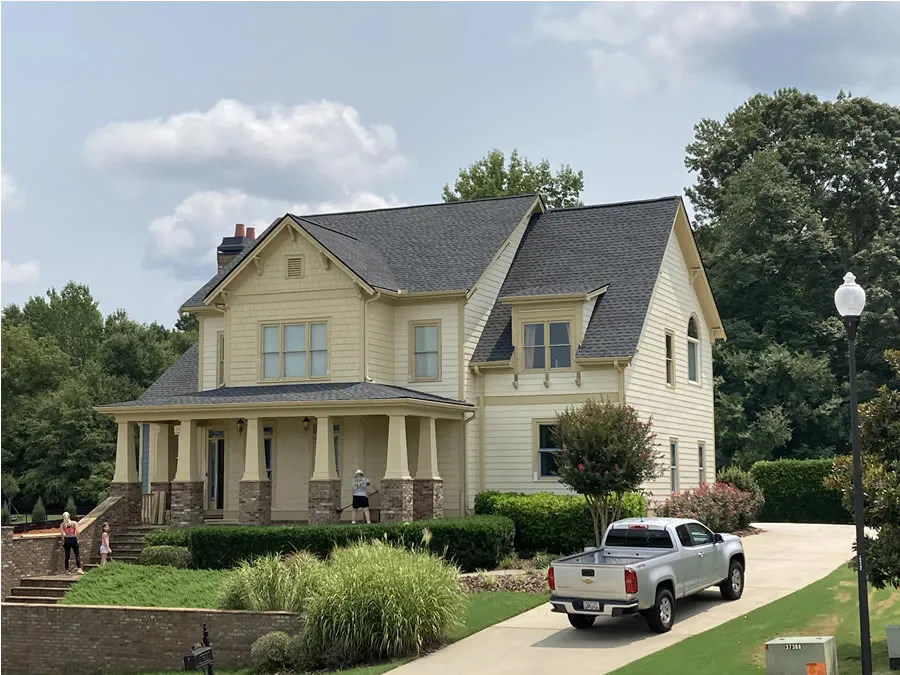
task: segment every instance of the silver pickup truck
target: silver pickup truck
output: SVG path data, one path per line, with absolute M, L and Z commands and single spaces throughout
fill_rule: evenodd
M 578 630 L 592 627 L 597 616 L 618 616 L 643 614 L 653 632 L 668 632 L 674 623 L 676 600 L 718 584 L 725 600 L 739 600 L 744 588 L 745 556 L 740 538 L 730 534 L 717 534 L 695 520 L 670 518 L 629 518 L 612 523 L 604 535 L 603 546 L 554 561 L 547 570 L 552 611 L 567 614 L 570 624 Z

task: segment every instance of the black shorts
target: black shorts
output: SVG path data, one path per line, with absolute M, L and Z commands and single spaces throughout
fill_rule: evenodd
M 353 498 L 352 507 L 355 509 L 369 508 L 369 496 L 358 496 L 354 495 Z

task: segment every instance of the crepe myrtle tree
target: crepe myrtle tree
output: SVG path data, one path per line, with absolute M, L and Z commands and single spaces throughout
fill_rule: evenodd
M 608 524 L 618 519 L 625 494 L 629 492 L 640 492 L 643 484 L 659 475 L 651 420 L 642 421 L 632 406 L 608 401 L 597 401 L 590 399 L 580 406 L 568 408 L 557 416 L 556 439 L 560 450 L 556 455 L 557 470 L 562 483 L 585 497 L 593 521 L 596 545 L 600 546 Z

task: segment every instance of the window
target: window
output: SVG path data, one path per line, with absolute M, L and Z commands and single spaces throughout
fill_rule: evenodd
M 673 347 L 673 335 L 667 332 L 665 336 L 665 358 L 666 380 L 666 385 L 674 386 L 675 380 L 674 358 Z
M 265 465 L 265 469 L 268 479 L 271 480 L 272 476 L 272 453 L 273 431 L 273 427 L 264 427 L 264 443 Z
M 335 466 L 337 474 L 340 475 L 339 444 L 340 426 L 336 424 L 333 427 L 333 448 L 335 460 Z
M 221 388 L 225 383 L 225 337 L 224 331 L 219 331 L 217 334 L 217 356 L 216 385 Z
M 699 479 L 699 484 L 703 484 L 706 482 L 705 467 L 704 457 L 705 453 L 705 448 L 703 443 L 698 443 L 698 457 Z
M 325 322 L 304 322 L 300 323 L 263 325 L 262 330 L 262 371 L 263 379 L 301 379 L 309 377 L 323 377 L 327 375 L 327 331 Z
M 671 538 L 666 530 L 648 529 L 633 529 L 615 528 L 609 531 L 604 544 L 607 547 L 651 548 L 658 549 L 669 549 L 674 548 Z
M 694 545 L 689 532 L 686 525 L 680 525 L 676 527 L 676 533 L 682 546 L 687 547 L 691 547 Z
M 571 353 L 570 322 L 545 322 L 541 323 L 524 323 L 524 347 L 525 369 L 544 370 L 549 362 L 549 368 L 569 368 L 571 364 Z
M 421 381 L 440 380 L 440 322 L 431 322 L 429 323 L 415 323 L 411 325 L 411 349 L 412 353 L 411 374 L 413 380 Z
M 678 477 L 677 454 L 677 441 L 670 441 L 670 470 L 671 492 L 677 492 L 678 488 Z
M 538 478 L 553 478 L 558 477 L 555 454 L 559 449 L 556 434 L 556 427 L 552 424 L 538 424 Z
M 697 323 L 694 317 L 691 317 L 688 323 L 687 336 L 688 364 L 688 381 L 694 383 L 699 383 L 700 379 L 699 372 L 699 332 L 697 327 Z
M 693 546 L 702 546 L 709 545 L 714 543 L 714 535 L 705 527 L 697 523 L 688 523 L 686 527 L 690 535 Z

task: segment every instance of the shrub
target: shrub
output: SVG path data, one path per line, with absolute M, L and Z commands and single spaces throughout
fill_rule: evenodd
M 0 510 L 0 524 L 5 525 L 9 525 L 11 521 L 9 512 L 8 508 L 4 505 Z
M 173 546 L 190 547 L 189 540 L 190 530 L 185 528 L 168 528 L 152 530 L 144 536 L 144 544 L 147 546 Z
M 319 588 L 308 601 L 298 662 L 293 663 L 295 670 L 333 669 L 417 654 L 446 638 L 451 630 L 461 625 L 467 604 L 455 567 L 421 549 L 406 550 L 380 541 L 370 541 L 335 550 L 326 566 Z
M 834 523 L 852 523 L 850 516 L 842 506 L 840 492 L 825 485 L 834 464 L 834 459 L 811 459 L 805 460 L 783 459 L 774 461 L 759 461 L 752 466 L 750 472 L 762 490 L 765 497 L 765 505 L 760 519 L 769 522 Z
M 344 546 L 363 540 L 377 539 L 409 547 L 418 546 L 426 529 L 431 533 L 430 550 L 467 571 L 483 568 L 495 568 L 503 557 L 513 551 L 514 525 L 508 518 L 493 516 L 488 517 L 448 518 L 407 523 L 360 525 L 349 527 L 345 525 L 315 526 L 199 526 L 188 530 L 186 538 L 196 564 L 199 568 L 218 569 L 234 567 L 238 562 L 271 553 L 283 554 L 304 550 L 324 559 L 337 546 Z
M 220 608 L 237 610 L 302 612 L 309 598 L 315 590 L 320 579 L 324 563 L 310 553 L 299 552 L 284 557 L 278 554 L 269 554 L 258 558 L 251 563 L 243 560 L 236 571 L 227 578 L 220 601 Z
M 139 558 L 139 564 L 144 565 L 168 566 L 183 569 L 187 569 L 192 567 L 192 556 L 189 549 L 181 546 L 160 545 L 145 547 L 141 552 Z
M 256 640 L 251 647 L 251 662 L 255 672 L 268 673 L 278 673 L 286 671 L 291 667 L 288 653 L 291 637 L 286 633 L 278 631 L 265 634 Z
M 723 483 L 716 483 L 711 486 L 706 483 L 695 489 L 673 494 L 658 509 L 658 514 L 663 517 L 688 518 L 698 520 L 715 532 L 735 532 L 746 528 L 757 516 L 764 501 L 761 494 L 740 490 L 731 485 Z
M 722 483 L 729 484 L 740 490 L 756 493 L 762 492 L 761 488 L 751 474 L 737 466 L 734 465 L 720 470 L 716 477 L 717 482 Z
M 557 554 L 566 554 L 578 551 L 594 543 L 593 522 L 584 498 L 577 495 L 561 495 L 545 492 L 527 495 L 520 493 L 491 493 L 481 493 L 476 496 L 476 513 L 494 514 L 509 517 L 515 523 L 515 550 L 520 555 L 529 556 L 537 552 L 547 552 Z M 647 505 L 642 495 L 628 492 L 623 500 L 621 518 L 643 516 Z
M 64 510 L 69 513 L 71 518 L 75 518 L 77 515 L 77 506 L 73 496 L 71 494 L 67 499 Z
M 47 513 L 42 498 L 38 497 L 37 501 L 34 506 L 32 512 L 32 523 L 47 523 Z

